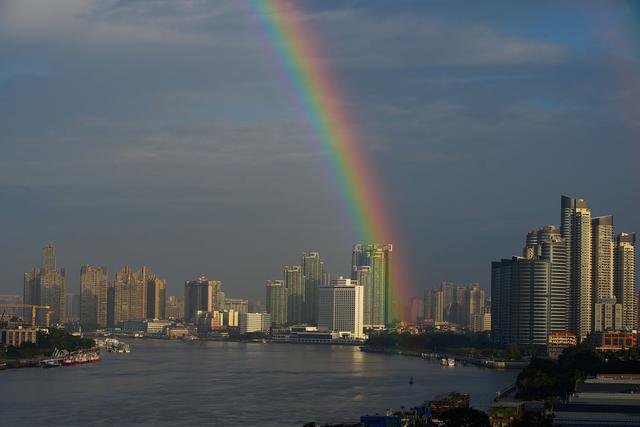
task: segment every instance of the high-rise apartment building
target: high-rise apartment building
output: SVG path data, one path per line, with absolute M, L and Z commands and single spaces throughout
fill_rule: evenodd
M 567 242 L 569 265 L 570 300 L 569 315 L 569 328 L 581 341 L 587 338 L 593 327 L 593 300 L 592 295 L 593 291 L 592 260 L 592 230 L 590 206 L 586 200 L 563 196 L 561 196 L 561 237 Z
M 592 275 L 594 308 L 593 313 L 593 331 L 599 332 L 622 327 L 622 305 L 617 302 L 614 291 L 614 232 L 613 215 L 592 218 Z
M 163 320 L 166 319 L 166 281 L 155 276 L 149 278 L 146 283 L 146 319 L 159 319 Z
M 485 293 L 478 283 L 473 283 L 468 286 L 466 291 L 466 295 L 465 302 L 466 303 L 465 312 L 466 321 L 463 326 L 471 327 L 473 321 L 473 317 L 484 313 L 485 301 Z
M 528 233 L 523 251 L 524 257 L 515 257 L 492 263 L 492 306 L 491 318 L 493 339 L 500 344 L 545 345 L 549 333 L 557 331 L 567 331 L 568 297 L 568 277 L 567 246 L 561 237 L 557 226 L 548 226 L 541 229 Z
M 340 277 L 340 278 L 332 280 L 329 286 L 324 286 L 319 289 L 319 306 L 318 329 L 328 331 L 349 332 L 356 338 L 364 337 L 363 330 L 364 310 L 363 312 L 364 298 L 363 287 L 354 280 Z
M 222 309 L 222 304 L 224 304 L 224 297 L 221 290 L 221 281 L 210 280 L 203 276 L 195 280 L 185 281 L 184 292 L 184 319 L 193 323 L 196 319 L 198 311 L 207 312 L 211 312 L 217 309 Z
M 435 323 L 440 323 L 444 321 L 443 310 L 444 293 L 442 290 L 430 289 L 425 292 L 424 297 L 424 321 L 432 321 Z
M 312 325 L 317 325 L 318 309 L 318 304 L 317 299 L 318 293 L 318 289 L 322 284 L 324 273 L 324 263 L 321 261 L 319 252 L 302 253 L 301 263 L 304 279 L 304 286 L 305 304 L 304 311 L 306 319 L 305 323 Z
M 287 323 L 294 324 L 304 323 L 307 319 L 304 312 L 305 306 L 305 291 L 303 270 L 301 266 L 284 266 L 284 281 L 286 289 L 288 301 L 287 304 Z
M 638 325 L 637 312 L 638 302 L 636 297 L 635 280 L 635 254 L 636 234 L 623 232 L 617 235 L 615 243 L 614 260 L 614 290 L 617 301 L 622 305 L 622 325 L 624 329 L 637 329 Z
M 152 272 L 148 267 L 142 266 L 139 270 L 135 270 L 128 266 L 117 272 L 113 285 L 113 322 L 114 326 L 118 326 L 124 322 L 132 320 L 137 321 L 149 318 L 156 318 L 165 317 L 165 296 L 166 283 Z
M 395 321 L 392 307 L 394 304 L 391 293 L 391 258 L 393 249 L 391 244 L 380 245 L 378 244 L 357 244 L 353 246 L 352 259 L 352 273 L 351 278 L 357 281 L 359 268 L 365 266 L 369 266 L 368 282 L 362 285 L 368 287 L 365 290 L 366 308 L 365 315 L 367 327 L 383 327 Z
M 83 328 L 88 329 L 103 328 L 107 327 L 107 309 L 108 299 L 109 277 L 106 267 L 96 267 L 88 265 L 81 266 L 80 279 L 80 320 Z
M 66 307 L 66 273 L 64 268 L 57 269 L 55 250 L 53 243 L 49 242 L 42 248 L 42 260 L 40 268 L 35 268 L 31 271 L 24 274 L 24 304 L 49 306 L 52 311 L 51 322 L 54 324 L 61 324 L 65 322 Z M 30 320 L 31 313 L 30 310 L 25 310 L 24 317 Z M 44 325 L 44 319 L 38 318 L 37 322 Z
M 65 309 L 66 311 L 65 316 L 65 320 L 67 323 L 76 322 L 80 321 L 80 294 L 68 293 L 67 292 L 65 300 Z
M 267 282 L 266 293 L 267 312 L 271 314 L 272 326 L 282 326 L 287 324 L 287 292 L 284 280 L 271 280 Z
M 123 322 L 131 320 L 144 320 L 146 313 L 145 307 L 146 303 L 145 297 L 146 291 L 146 287 L 142 286 L 138 281 L 134 270 L 128 266 L 124 266 L 124 268 L 116 273 L 116 275 L 113 286 L 114 300 L 113 308 L 114 312 L 114 317 L 113 321 L 116 326 L 121 325 Z
M 456 287 L 454 283 L 448 282 L 442 282 L 440 286 L 440 290 L 442 291 L 443 317 L 443 321 L 453 322 L 455 315 L 455 309 L 454 305 L 455 301 L 455 291 Z

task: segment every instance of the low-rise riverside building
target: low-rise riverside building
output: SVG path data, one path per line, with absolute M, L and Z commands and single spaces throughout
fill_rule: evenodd
M 17 322 L 4 322 L 0 324 L 0 345 L 6 347 L 11 346 L 18 347 L 26 342 L 36 343 L 37 334 L 37 330 L 35 327 Z
M 618 351 L 624 349 L 638 348 L 638 344 L 637 333 L 634 331 L 606 331 L 602 332 L 593 332 L 590 336 L 590 343 L 595 346 L 597 350 L 604 351 Z
M 271 342 L 284 343 L 322 344 L 355 345 L 362 345 L 365 339 L 355 336 L 352 332 L 319 331 L 317 327 L 304 325 L 279 328 L 272 328 L 271 333 Z
M 239 313 L 239 327 L 240 333 L 245 334 L 247 333 L 258 332 L 268 333 L 271 325 L 271 315 L 268 313 Z

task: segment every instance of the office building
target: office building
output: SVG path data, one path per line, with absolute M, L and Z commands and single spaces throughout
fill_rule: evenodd
M 287 291 L 283 280 L 271 280 L 267 282 L 266 292 L 267 312 L 271 314 L 272 326 L 283 326 L 287 324 Z
M 351 279 L 358 280 L 359 267 L 369 266 L 368 278 L 367 282 L 361 285 L 366 287 L 365 292 L 365 325 L 368 327 L 383 327 L 392 323 L 397 320 L 395 314 L 391 311 L 396 301 L 392 301 L 391 286 L 391 258 L 393 249 L 391 244 L 380 245 L 378 244 L 357 244 L 353 246 L 352 259 L 352 272 Z
M 49 306 L 53 313 L 51 319 L 52 324 L 61 324 L 65 322 L 66 306 L 66 273 L 64 268 L 57 269 L 55 249 L 53 243 L 48 242 L 42 250 L 42 260 L 40 268 L 34 268 L 32 271 L 24 273 L 24 290 L 23 299 L 25 304 Z M 31 321 L 31 312 L 25 309 L 24 318 Z M 38 318 L 36 323 L 44 325 L 44 319 Z
M 241 334 L 256 332 L 268 333 L 272 322 L 270 313 L 243 313 L 238 315 L 239 321 L 239 329 Z
M 307 319 L 304 312 L 305 306 L 305 294 L 304 277 L 302 267 L 298 266 L 284 266 L 284 281 L 287 293 L 287 322 L 290 324 L 297 324 L 304 323 Z
M 184 289 L 184 319 L 189 322 L 194 322 L 198 311 L 211 312 L 219 308 L 222 309 L 222 304 L 224 304 L 224 295 L 221 290 L 221 282 L 209 279 L 202 276 L 197 279 L 185 282 Z
M 80 277 L 80 320 L 83 328 L 88 329 L 103 328 L 107 327 L 107 313 L 108 295 L 109 279 L 106 267 L 96 267 L 88 265 L 81 266 Z
M 593 324 L 592 312 L 593 308 L 592 263 L 592 234 L 591 211 L 587 200 L 561 196 L 561 237 L 566 241 L 569 264 L 569 287 L 570 291 L 569 320 L 569 328 L 571 332 L 575 333 L 580 341 L 584 340 L 592 330 Z
M 635 233 L 623 233 L 617 235 L 615 243 L 614 260 L 614 290 L 617 302 L 622 305 L 622 328 L 628 330 L 637 329 L 638 325 L 637 320 L 637 315 L 638 305 L 636 296 L 635 281 L 635 249 L 636 237 Z
M 322 284 L 324 273 L 324 263 L 321 261 L 319 252 L 302 253 L 301 264 L 304 278 L 305 298 L 305 306 L 304 311 L 306 316 L 305 323 L 312 325 L 317 325 L 318 309 L 318 305 L 317 301 L 318 295 L 318 289 Z
M 349 332 L 354 338 L 360 338 L 364 336 L 363 332 L 364 322 L 364 292 L 363 287 L 354 280 L 340 277 L 340 278 L 332 280 L 329 286 L 324 286 L 319 289 L 319 304 L 318 329 L 326 331 Z

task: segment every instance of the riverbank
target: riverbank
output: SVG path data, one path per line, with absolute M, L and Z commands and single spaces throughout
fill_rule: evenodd
M 431 360 L 439 360 L 443 358 L 452 358 L 459 362 L 494 369 L 523 369 L 529 365 L 529 361 L 501 361 L 471 357 L 464 355 L 452 353 L 432 353 L 407 350 L 400 350 L 381 347 L 365 346 L 361 346 L 360 350 L 364 352 L 403 356 L 410 357 L 416 357 Z

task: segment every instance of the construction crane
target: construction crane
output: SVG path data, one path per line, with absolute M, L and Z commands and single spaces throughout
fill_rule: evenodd
M 31 309 L 32 313 L 31 320 L 33 328 L 36 326 L 36 310 L 41 309 L 46 310 L 45 315 L 45 324 L 48 328 L 50 325 L 51 316 L 53 312 L 49 306 L 38 305 L 26 304 L 0 304 L 0 308 L 6 309 L 7 308 L 14 308 Z

